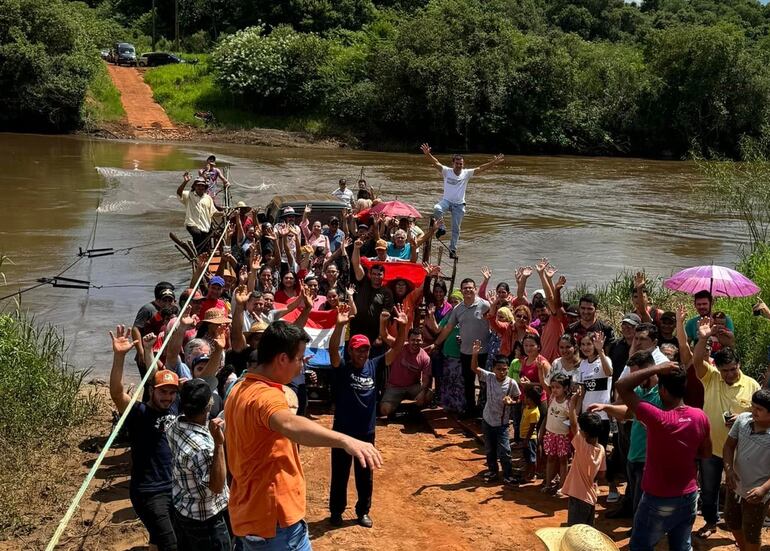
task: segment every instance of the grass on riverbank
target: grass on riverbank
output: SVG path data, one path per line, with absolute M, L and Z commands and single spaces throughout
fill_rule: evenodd
M 213 69 L 209 64 L 209 56 L 205 54 L 191 54 L 190 57 L 199 58 L 199 63 L 195 65 L 187 64 L 168 65 L 150 69 L 144 73 L 144 80 L 152 88 L 154 98 L 165 110 L 173 122 L 201 127 L 205 124 L 194 117 L 196 112 L 207 111 L 214 114 L 216 121 L 215 126 L 234 129 L 269 128 L 320 135 L 328 133 L 328 126 L 322 119 L 305 117 L 266 116 L 257 114 L 242 105 L 237 97 L 221 89 L 215 81 Z
M 3 497 L 3 505 L 0 509 L 0 535 L 24 532 L 34 527 L 39 520 L 42 507 L 48 511 L 70 497 L 55 490 L 61 475 L 39 467 L 51 455 L 66 453 L 69 437 L 74 429 L 84 426 L 98 411 L 99 401 L 95 394 L 83 391 L 83 383 L 87 372 L 74 370 L 64 359 L 66 347 L 63 338 L 57 329 L 48 325 L 40 326 L 20 312 L 0 313 L 0 443 L 0 493 Z
M 100 123 L 108 122 L 116 122 L 124 118 L 126 114 L 121 101 L 121 94 L 114 85 L 110 77 L 105 63 L 100 61 L 90 85 L 83 108 L 83 123 L 86 129 L 98 128 Z

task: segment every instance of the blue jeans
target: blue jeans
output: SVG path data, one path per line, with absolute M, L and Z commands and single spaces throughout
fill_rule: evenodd
M 508 429 L 508 425 L 495 426 L 489 425 L 486 421 L 482 421 L 485 443 L 486 456 L 487 466 L 490 473 L 498 473 L 498 459 L 502 465 L 503 476 L 508 477 L 512 476 L 512 467 L 511 450 Z
M 302 520 L 286 528 L 277 527 L 276 535 L 272 538 L 263 538 L 259 536 L 250 536 L 236 537 L 235 551 L 312 551 L 306 522 Z
M 691 551 L 691 531 L 696 516 L 697 492 L 693 492 L 683 496 L 670 498 L 660 498 L 644 493 L 635 514 L 629 551 L 652 551 L 663 536 L 667 534 L 669 551 Z
M 707 524 L 716 524 L 718 520 L 719 492 L 722 478 L 723 464 L 722 458 L 712 454 L 711 458 L 699 459 L 701 480 L 701 509 L 703 517 Z
M 434 205 L 434 217 L 438 220 L 443 219 L 444 212 L 448 211 L 451 213 L 452 223 L 452 230 L 450 243 L 449 247 L 451 251 L 456 251 L 457 243 L 459 239 L 461 225 L 465 212 L 465 203 L 454 203 L 450 202 L 445 199 L 441 199 L 438 203 Z

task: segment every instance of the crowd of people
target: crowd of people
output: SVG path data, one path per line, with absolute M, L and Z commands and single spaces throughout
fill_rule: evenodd
M 422 151 L 440 168 L 450 194 L 436 205 L 436 224 L 422 231 L 412 220 L 376 216 L 360 221 L 354 212 L 378 200 L 364 181 L 356 199 L 341 179 L 334 194 L 352 205 L 324 224 L 314 219 L 310 204 L 300 215 L 288 206 L 273 227 L 243 203 L 227 210 L 209 196 L 215 159 L 210 158 L 189 193 L 182 183 L 177 192 L 186 209 L 186 223 L 200 256 L 191 277 L 191 287 L 180 292 L 167 282 L 157 283 L 152 301 L 141 307 L 131 328 L 120 326 L 111 334 L 114 357 L 109 390 L 119 412 L 131 402 L 123 383 L 124 359 L 133 350 L 140 375 L 155 363 L 142 401 L 134 404 L 126 419 L 132 457 L 130 495 L 133 507 L 149 533 L 151 550 L 311 549 L 305 515 L 305 484 L 299 447 L 331 447 L 329 523 L 343 526 L 352 464 L 357 496 L 354 511 L 357 524 L 371 528 L 373 473 L 383 460 L 375 445 L 376 419 L 392 417 L 405 408 L 439 407 L 458 420 L 481 421 L 487 461 L 480 482 L 514 487 L 541 479 L 541 492 L 566 501 L 568 525 L 595 524 L 598 480 L 605 477 L 609 487 L 607 516 L 632 518 L 631 550 L 651 550 L 665 536 L 672 550 L 688 550 L 699 501 L 705 524 L 695 535 L 707 539 L 717 527 L 722 479 L 727 483 L 724 518 L 741 550 L 758 550 L 770 495 L 770 391 L 743 372 L 734 349 L 735 329 L 728 315 L 712 311 L 713 298 L 706 289 L 693 296 L 697 315 L 688 319 L 686 306 L 665 312 L 650 304 L 644 275 L 639 273 L 628 291 L 634 307 L 616 327 L 600 317 L 600 303 L 588 293 L 571 306 L 561 298 L 567 281 L 546 258 L 515 270 L 515 291 L 503 280 L 492 287 L 492 271 L 482 266 L 480 283 L 465 277 L 456 290 L 448 289 L 440 267 L 415 262 L 419 245 L 443 234 L 443 212 L 452 213 L 454 257 L 470 171 L 455 156 L 453 168 L 441 166 L 425 144 Z M 331 430 L 306 417 L 307 384 L 317 384 L 320 370 L 332 373 L 333 419 Z M 309 369 L 310 350 L 328 353 L 327 369 Z M 217 216 L 225 234 L 218 250 L 211 249 Z M 521 454 L 523 469 L 514 469 L 513 450 Z M 528 295 L 527 284 L 535 275 L 540 287 Z M 622 478 L 627 481 L 624 496 L 617 490 Z M 501 155 L 475 172 L 501 162 Z M 206 267 L 211 252 L 219 259 Z M 757 309 L 770 317 L 762 302 Z

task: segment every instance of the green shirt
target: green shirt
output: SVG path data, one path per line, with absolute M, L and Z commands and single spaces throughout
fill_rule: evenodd
M 646 459 L 646 442 L 647 436 L 646 429 L 641 422 L 634 418 L 632 424 L 630 435 L 630 442 L 627 460 L 631 462 L 639 462 L 644 463 Z M 639 385 L 634 391 L 641 400 L 649 403 L 659 408 L 662 408 L 662 404 L 657 385 L 647 391 Z
M 455 326 L 443 344 L 442 352 L 445 355 L 443 356 L 460 359 L 460 345 L 457 340 L 457 337 L 459 333 L 459 326 Z M 446 325 L 450 316 L 446 314 L 439 324 L 439 327 L 443 329 Z

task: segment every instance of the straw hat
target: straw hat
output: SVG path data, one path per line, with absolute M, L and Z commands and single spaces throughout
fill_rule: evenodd
M 203 320 L 201 320 L 201 323 L 224 324 L 229 324 L 232 320 L 226 314 L 225 310 L 216 308 L 211 308 L 205 311 Z
M 590 526 L 583 524 L 577 524 L 570 527 L 556 528 L 546 528 L 537 530 L 536 534 L 543 542 L 549 551 L 618 551 L 619 549 L 615 542 L 603 533 Z
M 244 331 L 245 334 L 250 334 L 263 333 L 267 329 L 268 325 L 264 320 L 259 320 L 250 325 L 249 331 Z

